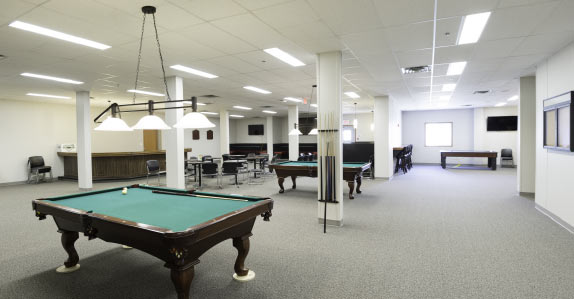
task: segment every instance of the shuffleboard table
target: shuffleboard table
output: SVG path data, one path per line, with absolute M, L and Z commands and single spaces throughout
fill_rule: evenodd
M 444 150 L 440 152 L 441 156 L 441 165 L 444 170 L 446 167 L 446 157 L 467 157 L 484 158 L 488 158 L 488 168 L 491 168 L 492 170 L 496 170 L 496 162 L 498 153 L 495 151 L 475 151 L 453 150 Z
M 257 216 L 261 215 L 268 222 L 274 202 L 268 198 L 223 194 L 144 186 L 140 184 L 127 187 L 127 193 L 123 194 L 123 187 L 57 197 L 38 199 L 33 201 L 33 209 L 40 220 L 45 219 L 47 215 L 52 215 L 61 234 L 61 242 L 69 257 L 57 271 L 61 272 L 71 272 L 79 269 L 79 257 L 74 245 L 81 232 L 90 239 L 99 238 L 105 241 L 121 244 L 141 250 L 164 261 L 167 268 L 171 269 L 171 278 L 180 299 L 189 297 L 191 283 L 194 276 L 194 266 L 199 263 L 199 257 L 213 246 L 227 239 L 233 239 L 232 245 L 239 251 L 234 266 L 236 280 L 246 281 L 254 278 L 255 274 L 243 266 L 250 247 L 249 238 Z
M 269 165 L 271 166 L 269 167 L 276 172 L 280 189 L 279 193 L 284 193 L 284 188 L 283 183 L 286 177 L 291 177 L 293 183 L 292 188 L 296 190 L 296 176 L 317 177 L 317 161 L 288 161 Z M 371 163 L 366 163 L 358 162 L 356 163 L 343 163 L 343 179 L 348 182 L 349 190 L 349 198 L 354 199 L 353 193 L 355 188 L 355 180 L 356 182 L 356 192 L 359 194 L 363 192 L 359 189 L 362 183 L 362 176 L 363 172 L 371 167 Z

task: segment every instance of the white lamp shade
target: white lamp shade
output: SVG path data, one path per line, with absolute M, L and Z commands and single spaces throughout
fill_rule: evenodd
M 318 130 L 317 128 L 313 128 L 309 133 L 308 135 L 318 135 Z
M 132 127 L 132 129 L 137 130 L 166 130 L 171 129 L 161 118 L 155 115 L 146 115 L 139 120 L 137 124 Z
M 122 119 L 109 116 L 108 118 L 107 118 L 97 127 L 93 130 L 100 131 L 133 131 L 133 129 L 128 126 Z
M 190 112 L 180 119 L 173 127 L 176 128 L 192 129 L 207 128 L 211 128 L 215 127 L 215 124 L 211 123 L 207 117 L 203 114 L 198 112 Z
M 295 128 L 291 130 L 288 135 L 302 135 L 302 133 L 299 129 Z

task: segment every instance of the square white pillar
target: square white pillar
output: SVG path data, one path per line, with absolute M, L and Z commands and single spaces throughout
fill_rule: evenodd
M 342 53 L 338 51 L 331 52 L 321 53 L 317 55 L 317 81 L 318 85 L 317 98 L 318 109 L 317 116 L 318 130 L 337 130 L 333 132 L 319 132 L 317 137 L 318 149 L 318 157 L 319 163 L 324 156 L 327 142 L 332 146 L 333 152 L 329 154 L 335 157 L 335 177 L 330 179 L 335 183 L 335 197 L 338 203 L 327 203 L 326 224 L 339 226 L 343 225 L 343 205 L 342 146 L 341 132 L 342 128 L 342 91 L 341 87 L 342 73 Z M 318 199 L 326 192 L 320 188 L 326 189 L 325 180 L 321 173 L 318 173 Z M 319 223 L 322 223 L 325 216 L 325 202 L 318 202 L 318 215 Z
M 273 142 L 274 135 L 273 132 L 273 117 L 271 116 L 267 116 L 266 121 L 266 125 L 265 132 L 267 143 L 267 152 L 270 160 L 273 156 L 274 149 L 273 148 L 274 143 Z
M 299 154 L 299 135 L 288 135 L 289 145 L 289 160 L 293 161 L 297 161 Z M 288 128 L 287 133 L 291 132 L 294 128 L 294 124 L 298 124 L 299 120 L 298 109 L 298 105 L 293 105 L 288 107 Z
M 374 151 L 375 177 L 389 179 L 393 176 L 393 162 L 391 134 L 391 118 L 392 104 L 391 99 L 387 96 L 379 96 L 374 98 Z
M 166 136 L 166 143 L 165 147 L 166 151 L 166 186 L 172 188 L 185 189 L 184 164 L 184 129 L 180 128 L 173 128 L 163 132 Z M 167 88 L 172 101 L 183 100 L 183 85 L 182 78 L 178 77 L 167 77 Z M 183 109 L 166 109 L 165 116 L 166 123 L 170 126 L 172 126 L 178 122 L 183 116 Z M 175 103 L 167 103 L 165 107 L 179 107 L 183 106 L 182 102 Z
M 520 94 L 518 110 L 519 117 L 518 144 L 518 151 L 515 156 L 517 167 L 517 187 L 519 193 L 535 193 L 535 169 L 536 147 L 536 79 L 534 76 L 520 77 Z
M 220 151 L 221 155 L 230 153 L 230 145 L 229 124 L 229 111 L 225 110 L 221 110 L 219 114 L 220 114 Z
M 90 103 L 90 99 L 89 92 L 85 91 L 78 91 L 76 94 L 76 110 L 77 132 L 77 155 L 78 177 L 78 185 L 80 190 L 85 191 L 91 190 L 93 186 L 92 183 L 92 163 L 91 140 L 91 126 Z

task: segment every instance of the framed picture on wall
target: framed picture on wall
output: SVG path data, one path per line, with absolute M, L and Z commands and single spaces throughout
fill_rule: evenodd
M 195 140 L 199 140 L 200 138 L 200 134 L 199 130 L 196 129 L 192 131 L 192 139 Z
M 213 132 L 212 130 L 208 130 L 207 133 L 207 140 L 213 140 Z
M 574 106 L 572 105 L 572 101 L 574 94 L 574 90 L 548 99 L 543 101 L 543 131 L 544 135 L 543 144 L 546 149 L 567 151 L 574 152 L 574 146 L 571 142 L 573 138 L 574 130 L 572 120 L 574 116 Z

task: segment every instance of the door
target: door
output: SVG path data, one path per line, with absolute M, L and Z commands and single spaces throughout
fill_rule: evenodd
M 158 130 L 143 130 L 144 149 L 142 150 L 147 151 L 157 151 L 159 150 L 159 146 L 158 141 L 159 137 Z

